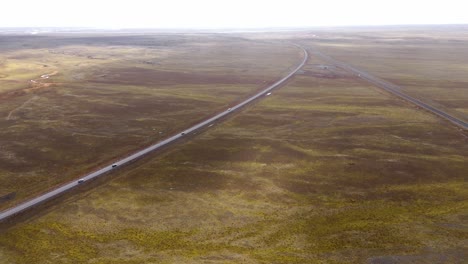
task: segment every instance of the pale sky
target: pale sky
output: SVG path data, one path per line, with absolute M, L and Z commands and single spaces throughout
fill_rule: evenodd
M 335 26 L 340 25 L 381 25 L 404 24 L 468 24 L 468 0 L 308 0 L 236 0 L 232 1 L 220 0 L 64 0 L 1 0 L 0 27 L 88 27 L 111 28 L 244 28 L 279 27 Z

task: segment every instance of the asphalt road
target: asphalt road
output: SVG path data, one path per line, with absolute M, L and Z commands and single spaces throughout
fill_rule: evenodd
M 0 222 L 5 220 L 17 214 L 40 204 L 48 200 L 58 196 L 80 185 L 84 184 L 91 179 L 96 178 L 105 174 L 137 159 L 178 140 L 179 139 L 195 131 L 204 127 L 210 127 L 213 123 L 226 116 L 238 110 L 244 106 L 263 96 L 270 92 L 282 84 L 294 75 L 299 70 L 304 66 L 308 59 L 308 52 L 297 44 L 296 46 L 303 50 L 304 57 L 301 63 L 292 71 L 286 76 L 276 82 L 258 93 L 238 104 L 224 111 L 181 132 L 175 135 L 137 152 L 113 163 L 103 168 L 86 175 L 78 180 L 75 180 L 37 197 L 28 201 L 8 209 L 4 211 L 0 212 Z
M 406 94 L 403 92 L 401 87 L 384 80 L 377 77 L 373 76 L 366 72 L 348 64 L 337 60 L 314 48 L 311 48 L 310 51 L 315 55 L 323 59 L 329 63 L 335 66 L 346 70 L 359 77 L 392 94 L 397 96 L 422 108 L 438 116 L 447 120 L 460 127 L 464 129 L 468 129 L 468 123 L 441 110 Z

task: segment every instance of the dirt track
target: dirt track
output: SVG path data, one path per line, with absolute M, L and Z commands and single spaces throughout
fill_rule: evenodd
M 0 94 L 0 100 L 5 99 L 21 96 L 40 90 L 46 89 L 52 86 L 57 84 L 58 83 L 48 82 L 41 82 L 42 80 L 46 80 L 50 77 L 55 75 L 58 74 L 58 71 L 55 71 L 49 74 L 42 74 L 40 78 L 34 79 L 29 81 L 29 87 L 12 91 L 7 92 L 2 94 Z

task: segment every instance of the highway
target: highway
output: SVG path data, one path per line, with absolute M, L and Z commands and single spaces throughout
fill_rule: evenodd
M 316 56 L 321 58 L 331 64 L 335 66 L 343 69 L 353 74 L 394 95 L 399 97 L 420 107 L 442 118 L 447 120 L 460 127 L 464 129 L 468 129 L 468 123 L 441 110 L 404 93 L 401 87 L 379 78 L 371 75 L 364 71 L 348 64 L 337 60 L 314 48 L 308 49 Z
M 133 154 L 121 159 L 98 170 L 88 174 L 78 179 L 61 186 L 53 190 L 43 194 L 35 198 L 18 205 L 0 212 L 0 222 L 4 221 L 17 214 L 27 210 L 36 206 L 75 188 L 80 185 L 84 184 L 88 181 L 103 175 L 117 169 L 121 166 L 136 160 L 148 154 L 178 140 L 195 131 L 205 127 L 210 127 L 213 123 L 251 103 L 270 92 L 274 89 L 278 87 L 289 79 L 299 70 L 305 65 L 308 59 L 308 54 L 305 49 L 297 45 L 294 45 L 301 49 L 304 54 L 303 60 L 301 62 L 296 68 L 287 75 L 273 84 L 263 90 L 234 106 L 221 112 L 216 115 L 193 126 L 177 134 L 139 151 Z

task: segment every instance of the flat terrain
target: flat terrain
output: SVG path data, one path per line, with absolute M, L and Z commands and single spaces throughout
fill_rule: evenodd
M 176 145 L 162 155 L 150 157 L 116 172 L 108 182 L 64 198 L 38 216 L 3 231 L 0 237 L 0 263 L 28 263 L 32 261 L 44 263 L 460 263 L 467 259 L 468 219 L 468 190 L 466 180 L 468 169 L 468 134 L 442 120 L 384 92 L 339 69 L 328 67 L 316 58 L 311 58 L 306 68 L 287 85 L 241 113 L 182 144 Z M 317 45 L 300 36 L 304 46 Z
M 286 44 L 275 44 L 232 37 L 205 34 L 201 35 L 114 36 L 82 35 L 64 35 L 36 36 L 0 35 L 0 144 L 0 197 L 10 197 L 10 199 L 0 199 L 0 210 L 62 183 L 78 177 L 95 168 L 110 163 L 114 159 L 160 140 L 223 109 L 288 73 L 301 57 L 301 50 Z
M 404 92 L 462 119 L 468 121 L 468 26 L 440 26 L 435 28 L 421 27 L 410 27 L 390 28 L 383 32 L 378 29 L 349 29 L 345 31 L 331 32 L 318 32 L 304 36 L 307 42 L 315 45 L 318 49 L 339 60 L 356 66 L 370 73 L 402 87 Z

